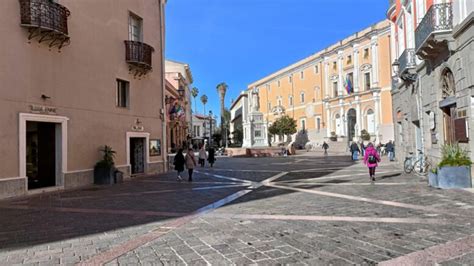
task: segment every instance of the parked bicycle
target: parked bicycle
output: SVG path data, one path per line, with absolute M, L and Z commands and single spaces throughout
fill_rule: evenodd
M 414 173 L 420 176 L 424 176 L 428 175 L 428 173 L 431 167 L 431 164 L 427 156 L 425 156 L 423 152 L 419 150 L 418 149 L 419 153 L 418 159 L 413 156 L 413 152 L 409 152 L 410 156 L 406 157 L 405 161 L 404 162 L 404 172 L 408 174 L 413 172 L 414 170 Z

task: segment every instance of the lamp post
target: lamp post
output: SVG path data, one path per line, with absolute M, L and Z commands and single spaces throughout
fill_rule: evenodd
M 212 146 L 212 116 L 213 114 L 211 110 L 209 112 L 209 121 L 210 119 L 209 124 L 209 145 Z

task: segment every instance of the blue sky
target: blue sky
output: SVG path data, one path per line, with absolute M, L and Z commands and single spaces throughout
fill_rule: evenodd
M 308 56 L 358 31 L 384 19 L 388 6 L 388 0 L 168 0 L 166 12 L 166 58 L 188 63 L 193 73 L 195 87 L 199 89 L 200 95 L 206 94 L 210 100 L 206 106 L 206 113 L 210 110 L 219 115 L 219 101 L 215 86 L 221 82 L 226 82 L 229 86 L 226 96 L 225 106 L 229 107 L 232 99 L 236 98 L 250 83 Z M 198 95 L 196 99 L 198 114 L 204 111 Z

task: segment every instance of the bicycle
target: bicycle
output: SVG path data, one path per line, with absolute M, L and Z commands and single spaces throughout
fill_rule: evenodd
M 410 156 L 405 158 L 404 165 L 404 169 L 405 173 L 409 174 L 414 171 L 416 175 L 423 176 L 427 176 L 429 171 L 431 167 L 431 162 L 430 162 L 428 157 L 424 155 L 424 154 L 420 149 L 419 151 L 418 149 L 419 153 L 418 159 L 414 162 L 413 152 L 408 153 L 412 156 Z

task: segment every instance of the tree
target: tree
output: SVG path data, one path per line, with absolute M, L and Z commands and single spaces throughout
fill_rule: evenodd
M 198 88 L 194 87 L 193 88 L 191 92 L 191 94 L 194 99 L 194 107 L 196 112 L 197 112 L 196 97 L 198 96 L 199 92 Z
M 225 108 L 224 103 L 225 99 L 225 95 L 228 88 L 228 85 L 224 82 L 220 82 L 216 87 L 217 90 L 219 94 L 220 101 L 220 105 L 221 123 L 221 132 L 224 132 L 224 116 Z
M 241 127 L 240 125 L 236 127 L 232 133 L 233 135 L 233 140 L 234 144 L 239 144 L 241 145 L 243 141 L 243 132 L 242 125 Z
M 205 94 L 201 96 L 200 99 L 203 104 L 204 108 L 204 113 L 202 114 L 206 115 L 206 111 L 205 107 L 208 101 L 208 98 Z
M 293 134 L 297 132 L 297 124 L 296 120 L 292 118 L 287 115 L 284 115 L 277 119 L 268 129 L 270 134 L 275 135 L 283 136 L 284 135 L 289 135 Z

